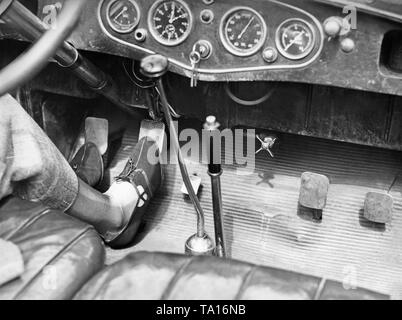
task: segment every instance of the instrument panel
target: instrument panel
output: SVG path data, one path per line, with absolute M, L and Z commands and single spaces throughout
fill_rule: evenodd
M 114 41 L 146 54 L 159 53 L 166 55 L 174 67 L 179 68 L 188 76 L 195 73 L 208 75 L 265 70 L 294 69 L 306 67 L 317 59 L 322 51 L 324 38 L 321 23 L 311 14 L 297 7 L 275 1 L 250 1 L 244 6 L 233 5 L 233 1 L 225 0 L 216 1 L 212 0 L 193 1 L 189 0 L 158 0 L 154 2 L 143 0 L 101 0 L 99 7 L 99 23 L 105 35 Z M 195 53 L 200 56 L 194 59 Z

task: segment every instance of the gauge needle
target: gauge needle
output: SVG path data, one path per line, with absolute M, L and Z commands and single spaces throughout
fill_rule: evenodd
M 125 6 L 122 10 L 114 19 L 115 21 L 122 15 L 127 12 L 128 8 L 128 7 Z
M 302 31 L 300 32 L 299 32 L 295 38 L 285 47 L 285 51 L 286 51 L 294 44 L 298 41 L 299 41 L 303 34 L 304 36 L 305 32 L 306 31 Z
M 251 24 L 255 17 L 252 17 L 248 23 L 239 35 L 238 38 L 238 39 L 242 39 L 241 38 L 247 30 Z
M 177 20 L 182 18 L 186 18 L 187 16 L 187 14 L 183 14 L 181 15 L 176 17 L 169 21 L 171 23 L 172 23 Z
M 172 5 L 172 9 L 169 21 L 169 23 L 173 23 L 174 19 L 173 21 L 175 13 L 175 4 L 173 1 Z

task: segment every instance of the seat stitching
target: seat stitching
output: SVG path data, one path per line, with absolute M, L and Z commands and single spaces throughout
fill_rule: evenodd
M 256 266 L 252 266 L 246 275 L 243 279 L 242 283 L 234 299 L 235 300 L 241 300 L 241 298 L 243 294 L 243 292 L 249 284 L 254 275 L 254 274 L 257 269 L 257 267 Z
M 61 250 L 36 272 L 32 278 L 26 283 L 23 286 L 14 296 L 11 300 L 16 300 L 19 296 L 23 294 L 23 291 L 33 283 L 36 279 L 43 271 L 45 267 L 46 267 L 55 261 L 66 252 L 66 251 L 74 246 L 88 231 L 93 229 L 93 227 L 91 226 L 87 226 L 83 231 L 78 234 L 65 245 L 64 246 Z
M 11 241 L 11 238 L 15 236 L 16 236 L 17 233 L 29 227 L 34 223 L 42 218 L 42 217 L 51 212 L 51 210 L 49 209 L 44 209 L 38 214 L 31 217 L 26 221 L 20 225 L 8 236 L 4 238 L 4 240 L 9 241 Z
M 175 285 L 176 285 L 178 281 L 180 276 L 184 273 L 185 269 L 194 261 L 194 257 L 191 257 L 190 259 L 183 264 L 180 268 L 176 270 L 176 272 L 171 279 L 165 289 L 160 299 L 161 300 L 168 300 L 168 298 L 171 294 Z

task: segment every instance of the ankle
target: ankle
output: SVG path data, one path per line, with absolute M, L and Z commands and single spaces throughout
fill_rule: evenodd
M 129 182 L 121 181 L 113 183 L 109 190 L 105 193 L 109 198 L 114 209 L 113 219 L 111 217 L 111 222 L 115 228 L 120 230 L 124 228 L 129 222 L 129 220 L 138 202 L 138 196 L 133 185 Z

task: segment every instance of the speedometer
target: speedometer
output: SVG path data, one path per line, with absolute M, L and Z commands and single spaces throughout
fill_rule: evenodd
M 167 46 L 174 46 L 181 43 L 189 36 L 192 26 L 192 15 L 190 10 L 184 2 L 180 0 L 159 0 L 153 4 L 150 10 L 148 20 L 149 28 L 153 37 L 160 43 Z
M 266 39 L 267 31 L 266 23 L 260 14 L 253 9 L 246 7 L 236 7 L 226 13 L 222 19 L 220 29 L 220 35 L 222 43 L 228 51 L 237 56 L 249 56 L 258 52 L 264 44 Z

